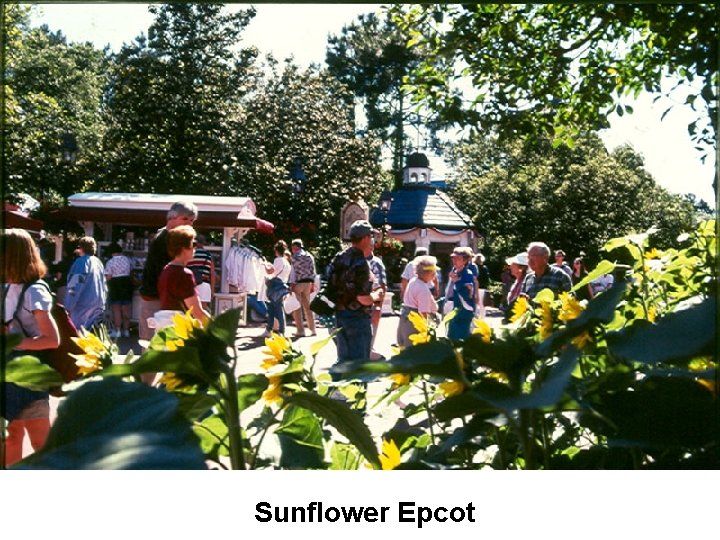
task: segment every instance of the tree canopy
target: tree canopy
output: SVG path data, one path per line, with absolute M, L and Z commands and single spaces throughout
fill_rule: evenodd
M 396 182 L 400 181 L 404 158 L 409 151 L 405 126 L 412 123 L 432 131 L 434 123 L 427 117 L 421 118 L 410 100 L 402 82 L 421 61 L 419 48 L 409 48 L 404 45 L 410 37 L 387 17 L 381 18 L 371 13 L 359 17 L 349 25 L 344 26 L 340 35 L 329 35 L 326 57 L 328 71 L 351 90 L 355 95 L 349 94 L 349 104 L 354 103 L 353 96 L 362 99 L 367 120 L 367 129 L 378 136 L 392 148 L 393 171 L 396 175 Z
M 716 3 L 641 3 L 562 3 L 556 4 L 454 4 L 416 5 L 410 10 L 393 8 L 396 22 L 412 36 L 407 46 L 421 49 L 425 59 L 408 79 L 415 98 L 426 101 L 449 123 L 458 123 L 495 131 L 503 137 L 543 133 L 560 142 L 571 143 L 573 136 L 586 130 L 608 127 L 608 115 L 633 112 L 625 100 L 646 91 L 656 93 L 663 92 L 663 76 L 670 75 L 685 89 L 687 103 L 697 111 L 697 117 L 688 127 L 689 134 L 704 153 L 714 147 L 718 116 L 718 23 L 720 12 Z M 462 78 L 471 80 L 474 95 L 464 95 L 457 83 Z
M 254 48 L 237 49 L 242 32 L 254 15 L 253 8 L 226 14 L 220 4 L 168 4 L 149 8 L 156 18 L 149 29 L 147 38 L 142 35 L 115 56 L 107 92 L 108 132 L 105 141 L 108 167 L 98 188 L 122 185 L 126 191 L 207 193 L 209 180 L 214 194 L 234 194 L 239 188 L 234 158 L 233 134 L 236 130 L 243 98 L 252 87 L 257 52 Z
M 348 105 L 347 90 L 334 78 L 315 68 L 303 70 L 291 62 L 280 66 L 276 64 L 246 104 L 237 138 L 235 155 L 243 182 L 243 190 L 256 200 L 264 215 L 286 229 L 279 232 L 288 236 L 302 236 L 314 246 L 338 235 L 340 210 L 345 203 L 358 197 L 370 200 L 383 190 L 379 140 L 371 136 L 356 137 L 352 122 L 352 106 Z M 291 178 L 290 171 L 295 166 L 300 166 L 306 179 L 303 183 Z
M 578 138 L 573 148 L 563 145 L 553 148 L 550 140 L 498 142 L 496 138 L 480 137 L 454 148 L 454 157 L 458 165 L 451 183 L 451 191 L 459 207 L 473 217 L 485 240 L 484 253 L 502 259 L 524 250 L 531 241 L 544 241 L 553 249 L 563 249 L 569 257 L 584 252 L 592 259 L 609 238 L 659 227 L 658 243 L 670 245 L 679 234 L 691 230 L 694 225 L 694 207 L 684 197 L 671 194 L 657 185 L 643 167 L 642 157 L 626 145 L 609 154 L 597 135 L 585 135 Z
M 61 32 L 52 33 L 47 27 L 29 28 L 29 7 L 13 3 L 4 8 L 3 33 L 6 38 L 4 74 L 4 130 L 3 134 L 4 184 L 9 192 L 27 194 L 47 204 L 56 204 L 65 197 L 85 187 L 100 164 L 100 151 L 104 128 L 101 113 L 102 94 L 105 83 L 106 55 L 89 44 L 69 43 Z

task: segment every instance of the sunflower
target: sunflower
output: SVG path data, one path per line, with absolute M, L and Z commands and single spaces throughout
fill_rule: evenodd
M 588 343 L 592 341 L 592 337 L 588 331 L 584 331 L 573 339 L 571 343 L 579 350 L 583 349 Z
M 560 294 L 561 307 L 558 315 L 558 319 L 566 323 L 579 317 L 584 310 L 583 304 L 570 294 L 566 292 Z
M 515 323 L 524 316 L 526 312 L 528 312 L 530 308 L 530 304 L 526 297 L 520 295 L 514 303 L 512 310 L 512 315 L 510 319 L 510 323 Z
M 282 335 L 273 332 L 271 337 L 265 339 L 265 343 L 267 347 L 262 350 L 263 353 L 269 355 L 268 357 L 264 358 L 261 367 L 266 370 L 274 366 L 283 361 L 285 354 L 292 351 L 291 343 Z
M 461 382 L 453 380 L 450 380 L 439 384 L 439 389 L 446 397 L 450 397 L 461 393 L 464 391 L 465 385 Z
M 173 391 L 181 387 L 186 386 L 185 382 L 173 372 L 164 372 L 157 384 L 164 385 L 167 391 Z
M 81 328 L 79 332 L 79 337 L 70 337 L 83 351 L 83 354 L 71 354 L 75 361 L 81 375 L 86 375 L 102 369 L 103 365 L 103 359 L 108 358 L 111 362 L 112 352 L 106 343 L 93 333 Z
M 262 397 L 266 402 L 271 403 L 282 401 L 282 377 L 276 376 L 278 377 L 268 377 L 269 383 L 268 388 L 263 392 Z
M 394 373 L 387 377 L 393 381 L 395 387 L 405 386 L 410 383 L 411 377 L 409 374 L 401 373 Z
M 540 317 L 538 328 L 540 334 L 540 338 L 544 340 L 552 334 L 553 328 L 553 319 L 551 305 L 549 302 L 542 301 L 536 312 Z
M 75 363 L 78 367 L 78 372 L 82 375 L 87 375 L 101 369 L 102 367 L 102 361 L 100 356 L 93 352 L 92 352 L 81 355 L 75 354 L 70 354 L 76 359 Z
M 409 336 L 409 338 L 413 345 L 417 345 L 425 343 L 429 343 L 431 340 L 431 335 L 428 333 L 417 333 Z
M 492 329 L 486 321 L 482 319 L 473 319 L 473 323 L 475 327 L 472 332 L 472 334 L 478 334 L 481 336 L 483 343 L 490 343 L 492 338 Z
M 430 326 L 425 318 L 418 312 L 413 311 L 408 314 L 408 319 L 412 324 L 413 326 L 418 332 L 409 336 L 409 338 L 414 346 L 415 345 L 430 342 L 432 338 Z
M 411 311 L 408 315 L 408 319 L 413 325 L 416 330 L 420 333 L 427 333 L 429 330 L 429 326 L 425 317 L 424 317 L 419 313 L 415 311 Z
M 191 316 L 190 311 L 185 312 L 187 313 L 176 313 L 173 317 L 173 329 L 176 335 L 182 341 L 188 340 L 195 328 L 201 328 L 202 326 L 200 322 Z
M 382 453 L 378 456 L 383 470 L 393 470 L 401 464 L 401 454 L 396 444 L 392 439 L 388 441 L 383 438 L 382 449 Z

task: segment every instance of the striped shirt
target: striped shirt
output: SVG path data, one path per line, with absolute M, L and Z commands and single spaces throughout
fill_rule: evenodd
M 192 259 L 186 265 L 193 273 L 197 284 L 206 283 L 211 283 L 212 256 L 210 252 L 201 248 L 196 248 Z

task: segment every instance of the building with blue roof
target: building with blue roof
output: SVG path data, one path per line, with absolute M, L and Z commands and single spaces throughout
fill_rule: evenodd
M 432 170 L 425 154 L 417 152 L 408 156 L 403 172 L 403 182 L 400 188 L 384 193 L 382 199 L 391 201 L 388 210 L 383 209 L 382 200 L 380 205 L 371 209 L 369 219 L 373 226 L 385 229 L 385 234 L 403 242 L 405 256 L 411 258 L 416 247 L 427 247 L 430 254 L 436 256 L 444 266 L 449 260 L 449 255 L 455 246 L 470 246 L 474 251 L 477 243 L 477 233 L 471 218 L 458 209 L 450 197 L 435 185 L 431 177 Z

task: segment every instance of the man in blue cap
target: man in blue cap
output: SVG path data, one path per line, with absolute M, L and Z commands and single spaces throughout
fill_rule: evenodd
M 371 309 L 374 303 L 382 300 L 382 288 L 373 289 L 373 276 L 367 258 L 372 253 L 373 237 L 377 233 L 366 219 L 353 222 L 349 230 L 351 246 L 335 256 L 331 264 L 330 281 L 336 295 L 336 328 L 340 330 L 335 336 L 339 364 L 355 361 L 365 361 L 369 359 L 372 339 L 371 316 Z

